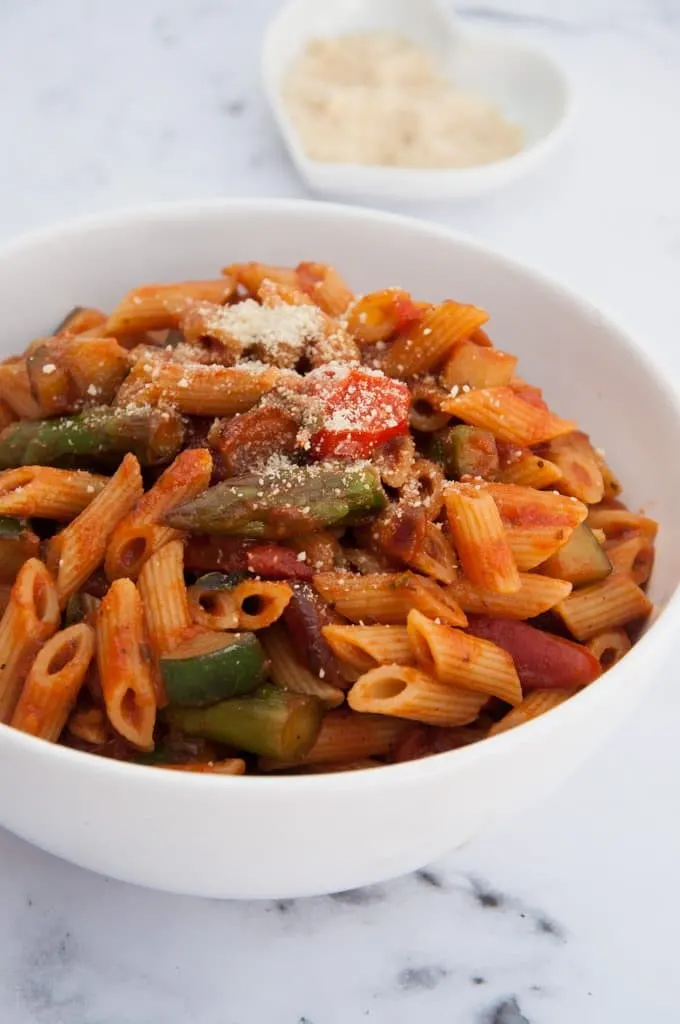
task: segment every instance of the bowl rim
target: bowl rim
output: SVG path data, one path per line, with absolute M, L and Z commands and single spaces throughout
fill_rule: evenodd
M 402 187 L 412 184 L 416 189 L 419 182 L 430 188 L 456 184 L 463 191 L 477 184 L 481 189 L 515 179 L 525 173 L 557 147 L 573 124 L 576 104 L 571 78 L 562 62 L 545 49 L 532 43 L 510 37 L 506 33 L 474 24 L 461 17 L 456 21 L 456 31 L 462 37 L 492 43 L 510 43 L 512 48 L 529 59 L 544 64 L 546 73 L 551 75 L 560 94 L 561 110 L 547 131 L 533 143 L 523 146 L 517 153 L 483 164 L 460 168 L 418 168 L 319 160 L 309 156 L 304 149 L 301 137 L 284 103 L 280 82 L 276 77 L 269 56 L 276 43 L 289 9 L 296 0 L 283 4 L 266 26 L 260 52 L 260 76 L 269 106 L 290 156 L 301 174 L 309 180 L 319 174 L 340 178 L 352 179 L 367 189 L 379 187 L 385 180 Z
M 624 658 L 594 682 L 546 714 L 500 734 L 457 749 L 380 767 L 318 774 L 229 776 L 159 770 L 152 766 L 120 761 L 41 740 L 0 722 L 0 747 L 16 749 L 25 756 L 41 755 L 46 759 L 55 758 L 67 769 L 86 768 L 88 772 L 131 780 L 161 790 L 222 786 L 225 792 L 262 790 L 295 795 L 308 790 L 348 791 L 358 786 L 387 786 L 421 782 L 457 767 L 462 769 L 493 752 L 508 754 L 531 736 L 576 726 L 572 719 L 606 702 L 618 684 L 622 663 L 630 675 L 638 673 L 653 643 L 665 650 L 676 621 L 680 621 L 680 579 L 662 610 Z M 583 315 L 596 318 L 603 328 L 615 335 L 622 350 L 634 356 L 661 391 L 680 420 L 680 388 L 667 376 L 640 341 L 619 324 L 616 318 L 543 271 L 461 232 L 412 216 L 364 207 L 305 199 L 269 198 L 223 198 L 153 203 L 69 219 L 27 232 L 0 245 L 0 278 L 3 263 L 41 245 L 114 228 L 167 221 L 192 222 L 230 213 L 281 214 L 371 222 L 376 226 L 388 225 L 470 249 L 498 266 L 531 277 L 536 284 L 578 308 Z

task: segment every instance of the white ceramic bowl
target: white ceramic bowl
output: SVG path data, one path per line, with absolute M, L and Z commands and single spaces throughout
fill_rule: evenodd
M 558 412 L 578 418 L 621 474 L 627 498 L 661 520 L 661 531 L 651 593 L 660 610 L 655 623 L 622 662 L 578 696 L 533 723 L 470 747 L 410 763 L 359 772 L 293 777 L 214 777 L 171 772 L 111 761 L 52 745 L 0 725 L 0 824 L 41 847 L 87 868 L 135 883 L 183 893 L 219 897 L 288 897 L 340 890 L 400 875 L 465 842 L 492 822 L 549 792 L 585 758 L 645 693 L 680 623 L 680 604 L 676 591 L 680 576 L 680 471 L 674 451 L 680 428 L 679 401 L 639 347 L 622 331 L 581 299 L 537 273 L 437 227 L 401 217 L 341 206 L 298 202 L 241 200 L 160 207 L 85 221 L 27 237 L 0 253 L 0 354 L 7 355 L 43 334 L 75 303 L 111 306 L 129 287 L 147 281 L 211 276 L 225 262 L 256 259 L 287 265 L 306 258 L 333 262 L 360 291 L 401 284 L 427 300 L 453 295 L 488 308 L 491 333 L 501 347 L 521 355 L 521 374 L 542 387 Z
M 262 53 L 262 76 L 269 102 L 287 147 L 300 175 L 311 189 L 321 194 L 384 200 L 433 200 L 470 198 L 501 187 L 534 170 L 560 143 L 571 119 L 571 92 L 565 73 L 550 56 L 507 35 L 470 29 L 454 19 L 439 0 L 287 0 L 267 28 Z M 412 40 L 432 54 L 441 69 L 459 89 L 482 96 L 500 108 L 508 118 L 524 127 L 525 145 L 520 154 L 486 165 L 463 169 L 416 169 L 321 162 L 308 157 L 281 97 L 281 85 L 287 70 L 311 38 L 377 30 L 391 31 Z

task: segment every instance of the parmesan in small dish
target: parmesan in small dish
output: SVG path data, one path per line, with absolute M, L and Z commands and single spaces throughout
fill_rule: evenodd
M 522 127 L 507 120 L 497 106 L 474 94 L 457 90 L 437 67 L 432 55 L 412 42 L 389 32 L 372 32 L 311 39 L 286 76 L 282 96 L 310 159 L 332 162 L 422 168 L 459 168 L 485 164 L 514 155 L 522 148 Z
M 557 145 L 570 121 L 570 88 L 562 71 L 549 56 L 508 36 L 472 30 L 448 13 L 438 0 L 326 0 L 286 0 L 266 31 L 262 54 L 262 73 L 267 96 L 292 160 L 307 185 L 316 193 L 381 201 L 457 199 L 475 197 L 517 179 L 538 165 Z

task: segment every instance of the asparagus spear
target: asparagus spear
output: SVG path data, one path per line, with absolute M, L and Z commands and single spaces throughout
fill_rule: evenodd
M 166 719 L 174 730 L 208 739 L 250 752 L 286 760 L 296 759 L 309 751 L 316 740 L 320 729 L 322 713 L 321 703 L 315 697 L 287 692 L 266 684 L 253 693 L 246 696 L 229 699 L 205 708 L 173 707 L 165 711 Z
M 7 427 L 0 435 L 0 470 L 25 465 L 71 465 L 90 460 L 109 462 L 128 452 L 133 452 L 143 465 L 152 465 L 170 460 L 180 448 L 184 437 L 184 422 L 176 411 L 141 408 L 131 410 L 96 407 L 77 415 L 38 421 L 19 421 Z
M 171 526 L 196 532 L 282 539 L 321 529 L 357 516 L 374 513 L 384 508 L 387 502 L 377 471 L 368 464 L 325 463 L 302 467 L 292 465 L 272 474 L 231 478 L 211 488 L 195 499 L 169 512 L 165 520 Z

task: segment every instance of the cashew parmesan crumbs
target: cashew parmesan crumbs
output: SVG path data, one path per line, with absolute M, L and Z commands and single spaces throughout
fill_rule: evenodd
M 519 152 L 524 141 L 521 127 L 508 121 L 497 107 L 478 96 L 458 91 L 439 71 L 431 55 L 410 41 L 382 31 L 312 39 L 293 65 L 284 83 L 283 98 L 308 156 L 319 161 L 420 168 L 463 168 L 497 161 Z

